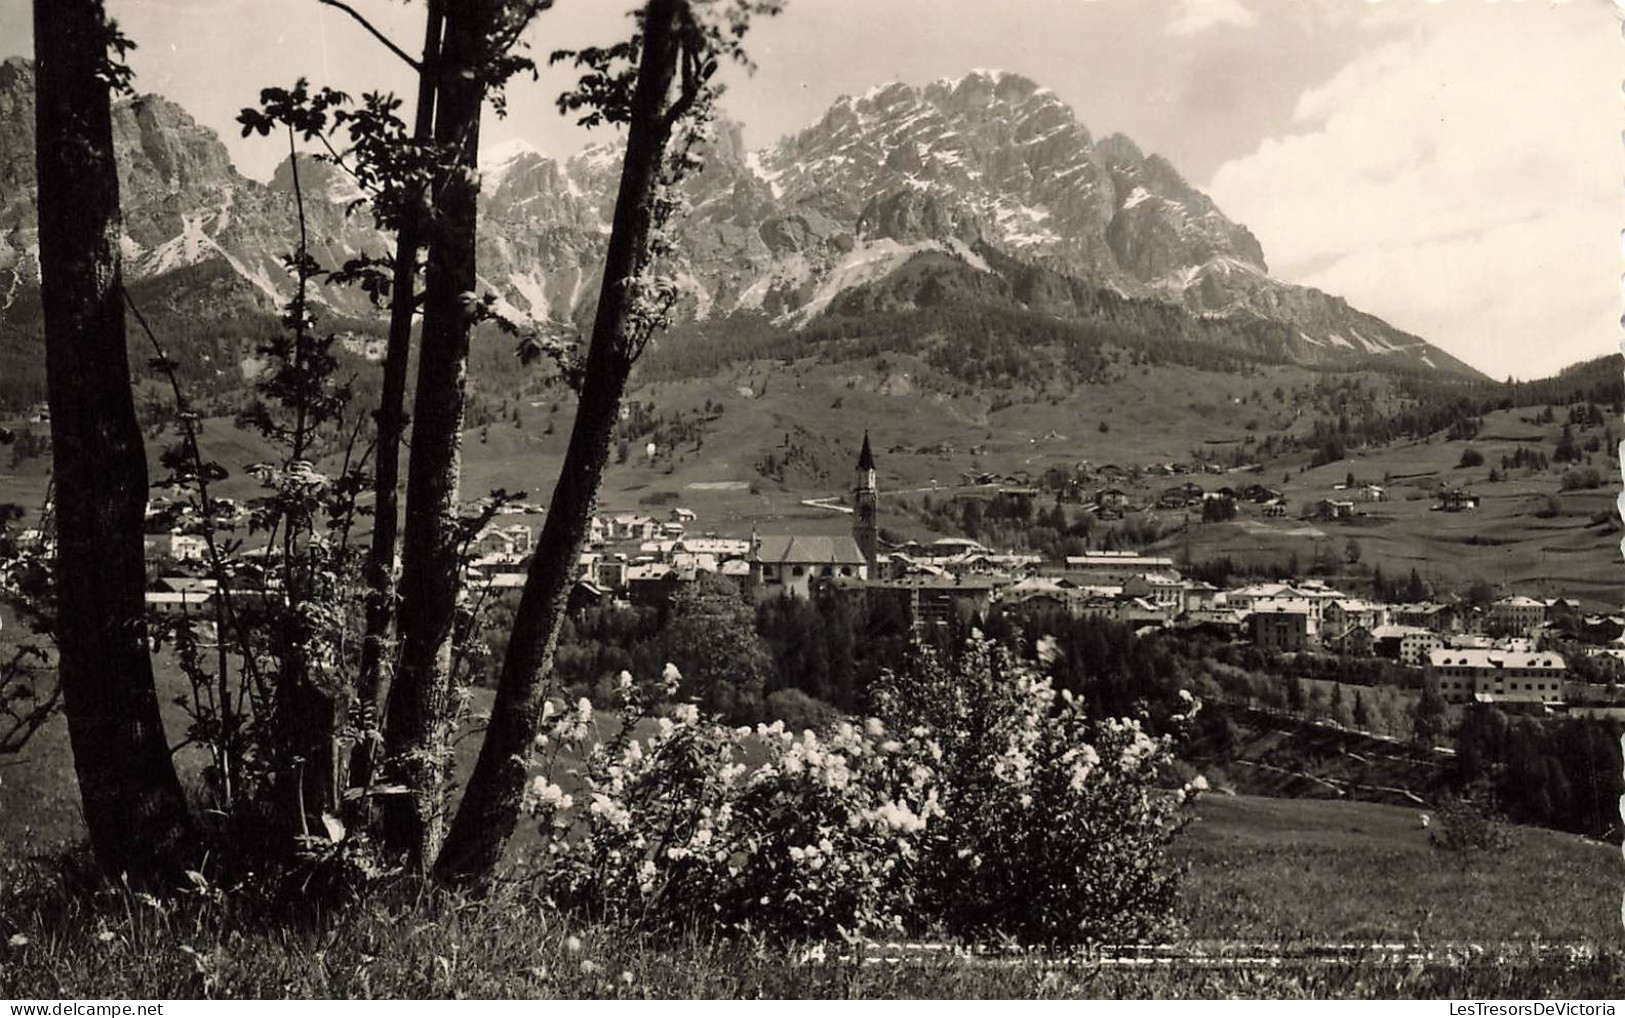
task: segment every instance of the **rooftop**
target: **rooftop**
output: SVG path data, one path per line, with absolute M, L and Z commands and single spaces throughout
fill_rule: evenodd
M 758 537 L 756 559 L 765 563 L 786 563 L 852 565 L 864 565 L 867 561 L 854 539 L 848 536 L 768 535 Z

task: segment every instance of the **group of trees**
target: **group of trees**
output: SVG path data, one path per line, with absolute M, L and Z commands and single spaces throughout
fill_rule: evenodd
M 683 677 L 682 693 L 735 722 L 859 713 L 867 707 L 867 693 L 884 669 L 902 667 L 913 639 L 903 607 L 889 598 L 840 596 L 824 592 L 809 599 L 781 597 L 750 606 L 734 581 L 702 575 L 661 606 L 597 607 L 578 611 L 565 622 L 555 663 L 555 678 L 572 695 L 606 700 L 615 677 L 624 669 L 644 684 L 656 683 L 666 662 L 676 665 Z
M 1620 829 L 1619 800 L 1625 785 L 1620 766 L 1620 735 L 1625 729 L 1619 723 L 1577 718 L 1556 722 L 1535 718 L 1510 716 L 1491 706 L 1474 704 L 1465 708 L 1455 732 L 1454 784 L 1464 789 L 1483 781 L 1490 786 L 1500 810 L 1512 821 L 1553 827 L 1595 837 L 1616 837 Z
M 769 0 L 712 4 L 651 0 L 635 14 L 631 36 L 613 45 L 555 54 L 582 69 L 579 86 L 559 99 L 560 112 L 625 129 L 626 152 L 596 314 L 584 350 L 523 333 L 520 354 L 552 357 L 579 398 L 566 456 L 503 652 L 494 704 L 474 773 L 454 814 L 448 811 L 447 763 L 456 715 L 457 660 L 470 623 L 459 576 L 469 537 L 506 495 L 469 520 L 460 499 L 460 436 L 468 420 L 470 332 L 495 314 L 489 302 L 470 301 L 474 285 L 480 120 L 510 77 L 531 67 L 520 41 L 550 0 L 427 0 L 421 56 L 414 58 L 346 5 L 337 4 L 418 73 L 418 95 L 410 125 L 392 96 L 369 92 L 359 102 L 331 89 L 268 89 L 240 118 L 246 132 L 320 143 L 368 194 L 371 215 L 398 239 L 393 255 L 326 267 L 313 259 L 300 204 L 297 247 L 285 260 L 296 289 L 262 351 L 275 360 L 246 419 L 276 442 L 284 459 L 259 469 L 269 491 L 256 516 L 279 584 L 262 619 L 218 597 L 219 653 L 211 667 L 183 626 L 174 635 L 198 695 L 194 726 L 214 751 L 215 812 L 270 824 L 269 835 L 293 849 L 343 817 L 409 866 L 451 883 L 480 885 L 491 877 L 515 823 L 568 593 L 630 371 L 677 297 L 665 268 L 682 179 L 699 165 L 693 147 L 709 119 L 719 63 L 746 60 L 741 42 L 753 17 L 777 10 Z M 54 586 L 47 615 L 91 841 L 99 863 L 137 883 L 164 882 L 245 846 L 213 843 L 180 788 L 159 712 L 145 618 L 142 534 L 148 472 L 127 347 L 126 305 L 158 352 L 150 367 L 175 385 L 177 445 L 164 462 L 208 509 L 210 486 L 227 472 L 198 449 L 198 410 L 184 399 L 186 351 L 151 330 L 121 278 L 120 205 L 111 129 L 111 96 L 131 80 L 121 56 L 130 46 L 96 0 L 36 0 L 37 162 L 46 384 L 53 425 Z M 318 281 L 358 281 L 391 312 L 374 434 L 343 415 L 353 392 L 334 381 L 336 336 L 318 334 L 309 290 Z M 375 494 L 373 538 L 363 551 L 323 535 L 349 532 L 358 493 Z M 210 563 L 224 593 L 235 582 L 233 550 L 210 539 Z M 345 637 L 356 601 L 365 602 L 356 640 Z M 209 823 L 211 834 L 243 837 L 244 827 Z M 397 589 L 391 578 L 397 542 L 403 564 Z M 408 364 L 417 372 L 407 415 Z M 404 465 L 405 505 L 395 502 Z

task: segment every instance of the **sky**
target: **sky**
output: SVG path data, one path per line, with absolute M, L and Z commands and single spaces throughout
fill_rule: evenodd
M 724 112 L 744 124 L 747 145 L 760 148 L 815 121 L 835 98 L 895 79 L 917 84 L 981 67 L 1017 71 L 1054 90 L 1097 137 L 1119 131 L 1167 159 L 1261 241 L 1272 275 L 1335 293 L 1496 376 L 1535 377 L 1618 348 L 1622 208 L 1621 99 L 1625 44 L 1611 0 L 1002 0 L 787 0 L 784 14 L 758 25 L 748 40 L 755 72 L 729 71 Z M 139 89 L 170 97 L 221 134 L 241 171 L 265 180 L 283 154 L 273 141 L 239 138 L 234 116 L 262 87 L 304 77 L 355 92 L 374 88 L 409 93 L 407 69 L 343 14 L 308 0 L 108 0 L 109 9 L 139 46 L 131 58 Z M 557 67 L 509 86 L 509 115 L 482 128 L 486 145 L 519 139 L 562 157 L 594 139 L 552 107 L 569 74 Z M 534 53 L 613 40 L 624 32 L 627 0 L 558 0 L 530 33 Z M 404 0 L 351 0 L 408 52 L 421 45 L 422 5 Z M 0 55 L 31 52 L 28 2 L 0 0 Z

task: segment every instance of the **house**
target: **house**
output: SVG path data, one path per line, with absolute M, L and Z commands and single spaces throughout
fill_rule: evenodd
M 499 557 L 516 561 L 528 555 L 532 546 L 532 530 L 527 524 L 516 523 L 506 526 L 488 525 L 475 540 L 473 550 L 477 555 Z
M 905 580 L 872 582 L 864 584 L 850 578 L 839 577 L 830 582 L 838 590 L 863 590 L 869 598 L 889 599 L 899 606 L 917 633 L 948 625 L 953 619 L 968 620 L 978 615 L 985 616 L 991 607 L 999 585 L 991 579 L 976 577 L 949 578 L 941 577 L 918 577 Z
M 1320 499 L 1313 505 L 1313 514 L 1316 519 L 1327 521 L 1334 521 L 1348 519 L 1354 517 L 1354 505 L 1352 501 L 1328 499 Z
M 1295 598 L 1297 593 L 1291 585 L 1282 583 L 1262 583 L 1228 590 L 1225 595 L 1226 606 L 1234 610 L 1249 611 L 1260 603 L 1282 599 Z
M 1563 656 L 1550 652 L 1520 652 L 1491 649 L 1438 648 L 1428 652 L 1427 667 L 1443 698 L 1449 703 L 1484 702 L 1520 702 L 1549 703 L 1563 701 L 1567 667 Z
M 147 535 L 144 539 L 144 546 L 148 552 L 158 557 L 178 562 L 203 562 L 208 556 L 208 543 L 202 535 L 170 532 L 165 534 Z
M 1489 611 L 1489 622 L 1492 629 L 1512 633 L 1530 634 L 1546 622 L 1547 606 L 1545 602 L 1521 595 L 1514 595 L 1499 599 L 1491 604 Z
M 1127 493 L 1116 487 L 1108 487 L 1096 491 L 1094 498 L 1094 503 L 1101 511 L 1124 512 L 1130 507 L 1130 499 Z
M 527 578 L 525 574 L 513 572 L 494 572 L 470 579 L 479 583 L 493 599 L 515 601 L 522 595 Z
M 1309 644 L 1311 629 L 1311 613 L 1307 604 L 1290 605 L 1286 604 L 1273 604 L 1267 607 L 1255 608 L 1249 618 L 1252 641 L 1259 649 L 1295 652 L 1305 650 Z
M 1401 634 L 1399 659 L 1402 665 L 1419 668 L 1425 666 L 1430 652 L 1443 646 L 1443 637 L 1429 630 L 1412 628 Z
M 1463 489 L 1447 489 L 1439 492 L 1437 504 L 1432 507 L 1434 511 L 1457 512 L 1475 510 L 1479 503 L 1479 497 Z
M 1435 602 L 1416 602 L 1390 606 L 1389 614 L 1391 623 L 1399 626 L 1418 627 L 1442 634 L 1462 631 L 1462 615 L 1454 605 Z
M 1157 603 L 1147 598 L 1124 594 L 1115 599 L 1112 617 L 1118 622 L 1135 625 L 1150 624 L 1160 626 L 1168 625 L 1176 613 L 1176 609 L 1169 605 Z
M 1178 621 L 1179 626 L 1184 629 L 1195 630 L 1229 640 L 1238 639 L 1249 631 L 1249 617 L 1238 611 L 1222 608 L 1205 608 L 1186 612 Z
M 585 610 L 602 606 L 610 600 L 612 594 L 589 579 L 578 579 L 569 592 L 566 610 L 573 614 Z
M 1338 632 L 1336 636 L 1323 638 L 1323 643 L 1329 648 L 1345 656 L 1364 657 L 1374 656 L 1375 640 L 1373 630 L 1366 625 L 1358 623 Z
M 1214 609 L 1218 602 L 1219 592 L 1217 587 L 1204 581 L 1185 581 L 1183 596 L 1183 610 L 1188 613 Z
M 1128 597 L 1145 599 L 1171 614 L 1177 614 L 1185 610 L 1184 597 L 1185 583 L 1177 574 L 1150 572 L 1130 577 L 1123 584 L 1123 594 Z
M 974 540 L 966 538 L 940 538 L 921 548 L 922 556 L 933 559 L 946 559 L 967 554 L 990 553 L 991 549 Z
M 1018 594 L 1006 591 L 1005 596 L 998 602 L 1001 610 L 1015 613 L 1027 617 L 1048 615 L 1071 614 L 1072 599 L 1066 591 L 1056 590 L 1028 590 Z
M 868 563 L 856 541 L 850 536 L 764 535 L 757 538 L 751 556 L 755 593 L 758 600 L 785 595 L 806 598 L 810 596 L 814 580 L 834 578 L 868 579 Z
M 627 586 L 628 563 L 624 556 L 602 557 L 595 562 L 591 576 L 593 582 L 602 588 L 612 592 L 624 591 Z
M 684 582 L 682 575 L 671 565 L 664 563 L 634 563 L 626 567 L 626 588 L 628 599 L 636 604 L 649 605 L 667 604 L 679 585 Z
M 697 514 L 693 511 L 686 508 L 678 507 L 673 507 L 668 514 L 669 521 L 675 523 L 687 523 L 697 521 Z
M 655 539 L 659 529 L 659 521 L 645 515 L 622 513 L 608 519 L 607 534 L 608 540 L 619 541 L 635 540 L 644 541 Z
M 1353 599 L 1338 599 L 1329 602 L 1321 615 L 1328 632 L 1342 633 L 1356 626 L 1374 629 L 1387 623 L 1387 605 Z
M 1263 504 L 1262 509 L 1262 515 L 1267 518 L 1277 518 L 1286 517 L 1288 508 L 1287 505 L 1283 500 L 1277 499 Z
M 1389 499 L 1385 488 L 1379 485 L 1369 483 L 1360 487 L 1359 493 L 1362 500 L 1368 502 L 1383 502 Z

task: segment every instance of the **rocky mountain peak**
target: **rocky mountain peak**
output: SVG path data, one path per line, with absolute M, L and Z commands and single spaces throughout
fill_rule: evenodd
M 1054 314 L 1101 314 L 1101 293 L 1168 304 L 1207 321 L 1268 322 L 1275 336 L 1291 336 L 1282 354 L 1313 363 L 1373 358 L 1460 367 L 1447 356 L 1326 294 L 1272 279 L 1259 242 L 1163 160 L 1118 133 L 1096 140 L 1057 93 L 1016 72 L 977 70 L 919 86 L 893 81 L 835 101 L 816 122 L 764 149 L 749 151 L 743 126 L 719 119 L 702 149 L 706 167 L 683 185 L 690 210 L 678 225 L 679 314 L 700 318 L 755 311 L 795 328 L 832 309 L 911 306 L 921 300 L 1005 300 Z M 287 294 L 290 280 L 280 261 L 297 236 L 286 160 L 268 186 L 239 176 L 217 134 L 162 97 L 148 96 L 116 106 L 115 129 L 125 202 L 127 274 L 133 279 L 163 277 L 183 267 L 209 263 L 238 284 L 239 298 L 269 306 Z M 569 157 L 550 156 L 519 140 L 483 151 L 479 283 L 510 315 L 569 326 L 591 313 L 618 189 L 623 143 L 612 136 Z M 13 59 L 0 66 L 0 267 L 31 283 L 33 231 L 32 66 Z M 347 216 L 354 185 L 336 168 L 304 157 L 298 163 L 318 259 L 336 265 L 360 252 L 387 252 L 392 239 L 377 232 L 365 210 Z M 359 295 L 335 290 L 318 296 L 351 314 L 372 313 Z M 894 274 L 900 285 L 869 300 L 847 296 L 886 288 Z M 954 285 L 925 284 L 957 264 Z M 903 271 L 917 258 L 925 270 Z

